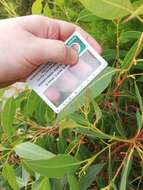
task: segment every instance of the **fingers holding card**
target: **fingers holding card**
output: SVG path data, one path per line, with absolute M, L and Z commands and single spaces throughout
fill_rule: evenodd
M 81 35 L 80 33 L 76 32 L 75 31 L 72 35 L 65 43 L 67 45 L 74 48 L 78 53 L 79 55 L 79 60 L 77 64 L 73 66 L 50 63 L 45 65 L 40 66 L 33 74 L 29 77 L 28 82 L 30 88 L 37 92 L 38 95 L 57 113 L 58 113 L 64 109 L 67 105 L 71 103 L 74 98 L 95 79 L 98 74 L 107 66 L 107 62 L 95 51 L 95 49 L 90 46 L 87 42 Z

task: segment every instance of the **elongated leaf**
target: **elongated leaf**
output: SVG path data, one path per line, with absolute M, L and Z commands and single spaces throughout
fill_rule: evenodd
M 83 9 L 79 14 L 77 19 L 76 22 L 82 21 L 83 22 L 94 22 L 98 20 L 100 20 L 100 18 L 94 15 L 89 11 L 87 9 Z
M 141 34 L 141 32 L 139 31 L 128 31 L 126 32 L 122 32 L 120 36 L 120 41 L 123 43 L 130 42 L 128 41 L 134 40 L 138 40 L 140 38 Z
M 104 139 L 109 139 L 112 137 L 108 135 L 109 134 L 103 133 L 104 132 L 98 130 L 94 131 L 93 131 L 89 128 L 76 128 L 72 130 L 81 134 L 87 135 L 89 137 L 93 138 L 97 139 L 95 138 Z
M 72 175 L 68 174 L 68 180 L 70 188 L 70 190 L 80 190 L 79 183 L 77 180 L 78 179 L 74 176 L 76 175 Z
M 140 131 L 143 125 L 143 120 L 141 115 L 139 111 L 136 112 L 136 117 L 137 121 L 138 131 Z
M 137 81 L 137 82 L 141 82 L 142 84 L 143 80 L 143 76 L 142 76 L 138 78 Z
M 33 112 L 36 111 L 39 104 L 40 100 L 39 96 L 33 91 L 31 91 L 29 95 L 27 100 L 26 105 L 25 111 L 27 116 L 32 116 Z
M 76 138 L 72 141 L 70 143 L 65 151 L 65 154 L 67 154 L 72 150 L 73 150 L 74 147 L 79 143 L 80 139 L 78 136 L 77 138 Z
M 80 189 L 85 190 L 89 189 L 88 188 L 96 178 L 99 173 L 102 169 L 104 165 L 105 164 L 95 164 L 97 165 L 90 166 L 89 169 L 88 169 L 86 174 L 80 178 Z
M 52 190 L 63 190 L 64 188 L 64 184 L 60 182 L 62 181 L 58 179 L 52 179 Z
M 96 0 L 80 0 L 81 3 L 90 11 L 94 14 L 102 18 L 108 19 L 112 19 L 110 20 L 121 18 L 130 14 L 131 12 L 132 14 L 133 8 L 131 2 L 128 0 Z
M 113 190 L 118 190 L 117 188 L 117 184 L 116 186 L 114 181 L 112 185 Z
M 131 48 L 124 59 L 122 64 L 122 68 L 125 69 L 130 69 L 131 65 L 134 60 L 139 54 L 143 48 L 143 38 L 142 40 L 143 36 L 142 38 L 143 35 L 141 35 L 140 39 L 135 42 L 135 43 Z
M 62 131 L 62 130 L 67 129 L 79 128 L 77 127 L 81 126 L 74 121 L 75 120 L 69 119 L 67 120 L 62 120 L 59 125 L 60 125 L 60 130 L 59 128 L 60 132 L 61 135 Z
M 139 0 L 135 1 L 132 3 L 134 8 L 135 9 L 139 8 L 143 3 L 143 0 Z
M 129 173 L 129 172 L 131 165 L 132 161 L 131 163 L 132 159 L 131 160 L 132 156 L 132 155 L 134 151 L 134 149 L 131 149 L 131 150 L 126 160 L 125 161 L 124 167 L 123 168 L 121 177 L 120 186 L 119 190 L 126 190 L 127 188 L 127 180 Z
M 61 136 L 60 136 L 58 140 L 57 145 L 58 153 L 60 154 L 64 154 L 67 147 L 67 143 L 65 138 Z
M 137 60 L 137 64 L 135 65 L 134 69 L 139 69 L 137 70 L 143 71 L 143 60 L 142 59 L 140 60 L 141 59 Z M 136 82 L 137 80 L 138 82 L 139 78 L 142 78 L 143 77 L 142 75 L 141 77 L 137 78 Z
M 29 179 L 30 175 L 23 166 L 22 168 L 22 180 L 25 186 L 28 184 Z
M 46 4 L 43 11 L 43 15 L 46 16 L 50 17 L 52 14 L 50 7 L 49 9 L 49 4 L 47 2 Z
M 15 149 L 16 154 L 21 157 L 25 159 L 37 160 L 44 159 L 42 160 L 46 159 L 49 159 L 55 156 L 54 154 L 48 151 L 47 151 L 39 146 L 35 144 L 28 142 L 24 142 L 26 143 L 22 143 L 16 146 Z
M 143 14 L 143 5 L 140 5 L 131 15 L 127 18 L 125 22 L 127 22 L 134 18 L 135 17 L 141 14 Z
M 32 190 L 51 190 L 51 186 L 48 178 L 46 177 L 43 178 L 39 180 L 32 186 Z
M 115 123 L 116 128 L 120 136 L 124 137 L 125 138 L 126 138 L 125 131 L 123 126 L 119 118 Z
M 115 59 L 116 55 L 116 50 L 114 49 L 105 49 L 103 52 L 103 56 L 107 61 L 111 61 Z
M 35 176 L 35 172 L 22 160 L 21 159 L 21 164 L 23 168 L 27 171 L 30 176 Z
M 143 113 L 143 103 L 141 95 L 137 85 L 135 81 L 134 85 L 135 83 L 135 91 L 139 104 L 141 113 Z
M 42 10 L 42 4 L 43 0 L 37 0 L 33 3 L 32 8 L 32 14 L 41 14 Z
M 96 116 L 96 123 L 99 123 L 97 122 L 101 119 L 102 115 L 102 112 L 100 108 L 96 102 L 94 100 L 93 102 L 94 109 Z
M 38 105 L 38 108 L 35 113 L 36 120 L 37 120 L 39 124 L 44 125 L 46 122 L 46 117 L 45 117 L 47 106 L 45 103 L 46 102 L 40 101 Z
M 60 120 L 64 118 L 68 115 L 74 112 L 79 109 L 82 105 L 86 104 L 86 97 L 88 94 L 89 98 L 93 99 L 99 95 L 102 91 L 104 91 L 111 81 L 112 77 L 115 73 L 115 69 L 111 67 L 108 67 L 89 85 L 88 90 L 86 89 L 83 90 L 80 95 L 75 98 L 69 106 L 68 106 L 58 115 L 57 120 Z
M 89 124 L 89 123 L 88 119 L 87 119 L 79 113 L 75 112 L 75 113 L 71 115 L 69 120 L 72 119 L 70 120 L 74 120 L 76 125 L 79 124 L 79 125 L 88 126 Z
M 16 106 L 15 101 L 13 97 L 12 97 L 9 99 L 8 100 L 4 106 L 1 116 L 1 120 L 4 131 L 9 139 L 11 139 L 12 135 L 13 137 L 14 132 L 14 128 L 12 126 L 14 119 L 16 111 Z
M 74 173 L 77 169 L 80 163 L 79 163 L 77 159 L 69 155 L 58 155 L 50 159 L 44 160 L 25 160 L 24 162 L 34 171 L 40 174 L 41 175 L 46 176 L 50 178 L 61 178 L 68 173 Z
M 21 188 L 22 188 L 26 186 L 23 180 L 21 179 L 23 178 L 17 177 L 16 178 L 17 183 L 20 189 Z
M 7 163 L 4 165 L 3 171 L 3 175 L 5 179 L 6 179 L 13 190 L 19 190 L 19 189 L 18 185 L 16 181 L 16 177 L 13 167 Z

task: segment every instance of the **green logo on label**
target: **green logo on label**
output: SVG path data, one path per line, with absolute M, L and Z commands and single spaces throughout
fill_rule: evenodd
M 86 49 L 86 46 L 81 40 L 78 36 L 74 35 L 67 43 L 68 46 L 73 47 L 77 52 L 78 50 L 79 55 L 80 54 Z

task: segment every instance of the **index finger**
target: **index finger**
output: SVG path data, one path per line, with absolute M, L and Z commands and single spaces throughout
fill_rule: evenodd
M 78 31 L 93 48 L 99 53 L 103 52 L 101 47 L 94 38 L 93 38 L 86 32 L 78 26 L 74 24 L 64 21 L 50 18 L 48 17 L 35 15 L 31 15 L 31 16 L 18 17 L 19 21 L 20 21 L 19 23 L 29 32 L 38 37 L 52 39 L 64 41 L 75 31 Z

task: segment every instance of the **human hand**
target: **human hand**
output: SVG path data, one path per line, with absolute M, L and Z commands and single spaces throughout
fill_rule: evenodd
M 75 64 L 78 60 L 78 56 L 76 51 L 71 48 L 66 46 L 64 42 L 75 30 L 79 31 L 92 47 L 95 48 L 98 53 L 101 53 L 101 48 L 99 44 L 88 34 L 76 25 L 63 21 L 49 18 L 42 16 L 35 15 L 31 16 L 27 16 L 8 19 L 2 20 L 0 22 L 0 85 L 3 86 L 14 83 L 14 82 L 26 79 L 26 77 L 40 65 L 46 63 L 50 61 L 59 63 L 64 64 Z

